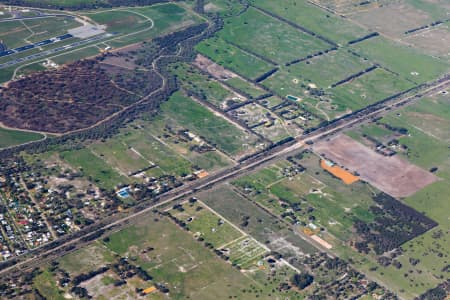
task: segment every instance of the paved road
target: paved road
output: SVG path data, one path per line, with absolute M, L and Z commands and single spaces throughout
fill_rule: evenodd
M 106 33 L 99 35 L 79 41 L 63 46 L 33 54 L 22 58 L 17 58 L 2 64 L 0 64 L 0 69 L 2 69 L 16 65 L 24 62 L 41 58 L 60 52 L 65 51 L 84 45 L 113 36 L 115 34 L 109 33 Z

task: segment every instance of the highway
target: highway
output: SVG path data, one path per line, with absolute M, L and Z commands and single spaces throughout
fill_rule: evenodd
M 348 128 L 359 125 L 372 119 L 415 102 L 426 96 L 432 95 L 450 86 L 450 75 L 428 84 L 413 94 L 391 99 L 381 105 L 365 109 L 356 114 L 350 115 L 330 125 L 318 129 L 308 134 L 296 137 L 294 142 L 281 145 L 268 150 L 255 156 L 242 161 L 237 165 L 223 170 L 203 179 L 198 180 L 169 191 L 156 199 L 145 201 L 134 208 L 126 214 L 116 214 L 101 221 L 75 234 L 76 236 L 61 237 L 62 243 L 53 247 L 44 246 L 33 250 L 27 255 L 17 258 L 17 264 L 10 266 L 4 266 L 0 271 L 0 276 L 13 275 L 31 269 L 82 247 L 90 242 L 89 236 L 96 233 L 100 235 L 117 231 L 131 224 L 155 209 L 159 207 L 180 201 L 199 191 L 227 181 L 238 176 L 241 176 L 251 171 L 265 166 L 295 153 L 307 145 L 336 134 Z M 311 243 L 319 248 L 317 244 Z

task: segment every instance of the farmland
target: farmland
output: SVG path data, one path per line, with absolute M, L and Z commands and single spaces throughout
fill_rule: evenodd
M 0 298 L 11 299 L 287 299 L 391 299 L 444 300 L 450 292 L 448 277 L 449 238 L 448 197 L 450 190 L 450 135 L 448 29 L 447 2 L 422 0 L 373 1 L 335 0 L 189 0 L 171 1 L 149 0 L 54 1 L 14 0 L 17 5 L 46 6 L 40 8 L 0 7 L 0 113 L 0 219 Z
M 62 295 L 67 288 L 55 286 L 45 287 L 41 283 L 44 276 L 49 280 L 59 278 L 62 270 L 67 272 L 72 279 L 81 274 L 86 274 L 107 265 L 112 266 L 107 271 L 89 279 L 89 284 L 82 283 L 81 286 L 86 287 L 91 295 L 98 295 L 103 292 L 112 297 L 118 297 L 126 295 L 133 297 L 139 297 L 139 291 L 150 286 L 155 286 L 159 288 L 151 295 L 157 299 L 189 299 L 193 298 L 210 299 L 232 296 L 242 299 L 252 299 L 256 296 L 262 299 L 271 299 L 275 296 L 295 297 L 296 292 L 278 289 L 281 282 L 287 282 L 293 271 L 281 264 L 272 267 L 272 273 L 265 270 L 269 265 L 266 261 L 264 268 L 256 269 L 250 273 L 242 273 L 237 270 L 217 256 L 200 242 L 196 241 L 188 232 L 184 232 L 167 218 L 153 215 L 145 222 L 141 222 L 125 230 L 114 234 L 85 248 L 64 257 L 58 262 L 56 271 L 46 271 L 36 278 L 35 286 L 43 294 L 48 297 L 52 295 Z M 125 265 L 137 266 L 152 278 L 144 280 L 138 275 L 126 277 L 126 284 L 119 287 L 112 284 L 118 281 L 118 270 Z M 218 288 L 226 285 L 226 289 Z M 74 269 L 74 263 L 79 267 Z M 221 231 L 216 235 L 223 235 Z
M 290 21 L 303 26 L 312 31 L 336 43 L 344 43 L 367 34 L 367 31 L 358 26 L 355 25 L 346 20 L 323 11 L 309 3 L 302 1 L 298 1 L 282 0 L 276 3 L 269 0 L 260 1 L 252 0 L 251 3 L 257 7 L 270 11 Z M 336 32 L 335 28 L 340 28 L 339 32 Z
M 329 45 L 294 28 L 256 10 L 252 8 L 237 18 L 230 18 L 227 25 L 220 34 L 220 37 L 227 41 L 237 45 L 248 51 L 251 51 L 268 59 L 280 63 L 285 63 L 308 55 L 326 49 Z
M 166 112 L 169 117 L 180 125 L 194 132 L 203 137 L 213 145 L 215 145 L 229 155 L 242 155 L 244 152 L 251 151 L 256 145 L 258 138 L 251 133 L 243 132 L 242 129 L 236 127 L 232 124 L 213 113 L 192 100 L 179 93 L 173 96 L 172 101 L 165 102 L 162 106 L 162 110 Z
M 217 62 L 219 64 L 230 69 L 243 76 L 254 79 L 272 69 L 273 64 L 262 59 L 237 47 L 227 43 L 222 39 L 218 37 L 214 37 L 204 41 L 197 45 L 196 49 L 201 53 Z
M 450 168 L 448 161 L 448 131 L 442 130 L 450 125 L 450 116 L 444 103 L 448 101 L 447 93 L 439 93 L 403 109 L 396 113 L 392 113 L 376 122 L 365 125 L 357 130 L 349 131 L 349 135 L 370 147 L 374 147 L 374 141 L 397 152 L 396 156 L 400 156 L 404 159 L 421 167 L 426 170 L 431 170 L 440 179 L 414 194 L 404 199 L 406 203 L 439 223 L 436 228 L 402 245 L 400 249 L 402 255 L 399 259 L 400 263 L 406 267 L 406 271 L 392 266 L 385 266 L 381 269 L 382 277 L 397 283 L 393 290 L 403 291 L 409 297 L 416 295 L 438 284 L 445 277 L 444 272 L 445 259 L 446 255 L 442 252 L 448 242 L 448 229 L 450 225 L 447 217 L 443 210 L 448 192 Z M 366 259 L 365 268 L 371 268 Z M 406 272 L 412 277 L 401 275 Z M 363 262 L 365 258 L 360 258 L 358 262 Z

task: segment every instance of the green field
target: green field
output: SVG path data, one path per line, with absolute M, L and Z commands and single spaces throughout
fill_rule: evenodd
M 314 83 L 320 88 L 328 88 L 332 85 L 371 66 L 369 62 L 358 57 L 344 49 L 338 49 L 340 50 L 330 52 L 326 54 L 291 66 L 285 69 L 289 78 L 281 78 L 278 80 L 285 80 L 287 84 L 295 78 L 299 79 L 308 83 Z
M 8 147 L 18 145 L 29 142 L 37 140 L 44 138 L 43 134 L 29 132 L 25 132 L 16 130 L 12 130 L 1 128 L 0 129 L 0 148 Z
M 396 75 L 379 68 L 378 68 L 351 81 L 331 89 L 333 102 L 341 107 L 348 108 L 354 111 L 380 101 L 388 97 L 411 88 L 415 85 Z
M 262 13 L 253 8 L 249 8 L 246 12 L 235 18 L 227 19 L 225 28 L 218 35 L 226 41 L 231 41 L 247 50 L 249 50 L 278 63 L 285 63 L 331 47 L 330 45 L 295 28 L 289 25 Z
M 227 79 L 226 82 L 228 84 L 239 91 L 241 91 L 247 94 L 253 98 L 256 98 L 263 95 L 267 93 L 267 92 L 261 89 L 242 79 L 238 77 Z
M 293 218 L 287 213 L 291 208 L 280 204 L 283 202 L 292 205 L 297 205 L 302 209 L 294 214 L 303 225 L 310 222 L 310 217 L 314 216 L 314 224 L 319 227 L 324 227 L 334 236 L 342 240 L 347 240 L 352 237 L 348 229 L 352 227 L 355 218 L 369 222 L 373 217 L 368 210 L 369 206 L 373 204 L 371 197 L 371 190 L 366 184 L 356 183 L 349 186 L 343 185 L 339 180 L 332 177 L 319 167 L 318 158 L 312 154 L 301 159 L 301 164 L 306 167 L 307 172 L 290 177 L 283 176 L 283 170 L 291 166 L 286 161 L 266 168 L 256 173 L 238 179 L 233 184 L 239 187 L 242 191 L 246 190 L 250 198 L 260 203 L 278 215 L 286 215 L 287 221 Z M 313 211 L 309 214 L 306 210 L 307 207 L 312 207 Z
M 417 83 L 421 83 L 435 79 L 450 70 L 450 65 L 446 62 L 430 56 L 427 56 L 415 49 L 398 44 L 395 43 L 382 37 L 369 39 L 355 45 L 353 48 L 362 55 L 370 60 L 380 64 L 386 68 L 395 72 L 408 79 Z
M 84 14 L 96 22 L 107 26 L 106 31 L 113 32 L 122 34 L 108 43 L 114 47 L 122 47 L 129 44 L 145 41 L 160 35 L 174 31 L 198 23 L 202 20 L 196 15 L 177 4 L 169 3 L 164 4 L 149 6 L 126 8 L 121 8 L 105 11 L 94 11 Z
M 41 0 L 26 0 L 23 2 L 31 6 L 35 3 L 39 3 L 41 5 L 45 4 L 50 5 L 54 5 L 60 7 L 65 7 L 70 8 L 75 7 L 81 5 L 94 5 L 97 3 L 108 3 L 108 1 L 106 0 Z
M 421 99 L 415 103 L 400 110 L 384 117 L 375 124 L 369 124 L 349 132 L 348 135 L 357 140 L 366 141 L 364 135 L 377 139 L 385 144 L 394 137 L 403 145 L 407 147 L 405 151 L 399 151 L 398 155 L 427 170 L 437 166 L 436 175 L 441 179 L 402 201 L 438 222 L 439 226 L 401 246 L 402 254 L 398 260 L 403 266 L 399 269 L 392 266 L 378 268 L 376 272 L 367 270 L 377 265 L 366 257 L 357 256 L 342 250 L 338 250 L 341 255 L 355 258 L 355 263 L 361 265 L 365 270 L 389 285 L 391 289 L 407 298 L 412 298 L 439 284 L 449 275 L 443 269 L 448 263 L 448 258 L 445 253 L 448 248 L 450 224 L 447 211 L 445 208 L 448 204 L 448 195 L 450 191 L 450 167 L 448 143 L 450 139 L 449 131 L 445 129 L 450 127 L 450 113 L 448 109 L 448 95 L 437 95 Z M 399 134 L 387 129 L 386 124 L 395 128 L 407 128 L 408 134 L 398 136 Z
M 98 269 L 99 267 L 103 266 L 108 263 L 111 263 L 114 259 L 114 253 L 110 252 L 102 243 L 97 241 L 77 251 L 62 257 L 59 261 L 61 268 L 68 272 L 72 276 L 76 276 L 82 273 L 86 273 L 92 270 Z
M 210 78 L 206 75 L 202 74 L 199 70 L 192 66 L 187 64 L 178 64 L 172 67 L 172 71 L 180 82 L 180 85 L 185 89 L 193 93 L 202 99 L 207 101 L 219 108 L 227 106 L 227 102 L 237 96 L 236 95 L 217 81 Z
M 230 260 L 226 261 L 220 258 L 202 242 L 196 241 L 190 233 L 183 230 L 168 219 L 152 213 L 145 219 L 117 232 L 113 233 L 102 241 L 97 241 L 58 260 L 58 269 L 65 271 L 72 278 L 82 273 L 87 273 L 106 265 L 116 264 L 120 258 L 126 257 L 128 263 L 140 267 L 153 277 L 151 281 L 144 282 L 135 276 L 126 279 L 126 284 L 119 287 L 113 285 L 119 278 L 114 271 L 110 270 L 91 279 L 88 284 L 82 282 L 94 299 L 108 299 L 116 297 L 139 297 L 136 288 L 145 288 L 163 283 L 169 290 L 169 295 L 156 291 L 146 297 L 153 299 L 173 299 L 241 299 L 245 300 L 256 299 L 302 299 L 301 293 L 294 289 L 278 289 L 282 283 L 287 283 L 295 271 L 281 263 L 271 266 L 260 257 L 266 252 L 256 241 L 248 237 L 234 239 L 229 245 Z M 34 280 L 34 286 L 43 295 L 49 299 L 64 299 L 63 295 L 69 291 L 70 287 L 57 287 L 58 271 L 52 271 L 48 265 Z M 249 267 L 248 272 L 240 272 L 231 265 Z M 206 210 L 198 212 L 199 216 L 215 215 Z M 221 232 L 217 231 L 218 235 L 226 235 L 232 231 Z
M 195 203 L 186 203 L 182 206 L 184 211 L 180 211 L 176 209 L 173 209 L 169 212 L 178 219 L 186 223 L 186 227 L 193 233 L 195 237 L 199 238 L 199 237 L 203 238 L 205 242 L 210 243 L 216 248 L 220 248 L 221 246 L 229 243 L 242 236 L 242 234 L 219 216 L 209 210 L 201 204 Z
M 350 40 L 364 36 L 368 33 L 365 29 L 361 28 L 342 18 L 328 12 L 324 11 L 317 7 L 303 0 L 280 0 L 276 1 L 266 0 L 251 0 L 252 5 L 268 10 L 278 15 L 302 26 L 337 43 L 343 44 Z
M 252 134 L 246 133 L 224 119 L 215 115 L 206 108 L 192 100 L 184 96 L 180 93 L 176 93 L 166 102 L 161 105 L 162 112 L 182 126 L 205 138 L 209 142 L 230 155 L 238 155 L 254 146 L 257 142 L 257 138 Z
M 263 289 L 264 293 L 257 292 L 259 299 L 272 299 L 268 294 L 262 283 L 255 282 L 242 273 L 234 269 L 228 264 L 218 258 L 201 244 L 195 241 L 191 236 L 176 228 L 176 226 L 163 219 L 155 223 L 150 217 L 146 222 L 130 227 L 110 236 L 110 240 L 105 244 L 110 250 L 121 255 L 127 255 L 146 270 L 153 277 L 155 282 L 162 282 L 167 283 L 170 290 L 171 299 L 228 299 L 229 295 L 241 299 L 253 299 L 255 294 L 246 294 L 241 291 L 255 284 L 259 288 Z M 155 249 L 145 255 L 141 254 L 144 249 L 150 247 Z
M 196 50 L 213 60 L 217 63 L 249 79 L 254 79 L 272 69 L 273 65 L 228 43 L 217 36 L 203 41 L 196 46 Z
M 83 149 L 77 150 L 65 151 L 60 153 L 60 157 L 71 165 L 76 169 L 81 170 L 83 174 L 100 187 L 109 190 L 113 190 L 117 185 L 129 183 L 129 179 L 125 176 L 121 175 L 103 160 L 88 149 L 84 147 Z
M 71 18 L 65 17 L 47 17 L 49 18 L 44 18 L 32 20 L 16 21 L 2 22 L 0 28 L 0 40 L 10 48 L 14 48 L 26 45 L 29 43 L 27 42 L 33 43 L 63 34 L 69 29 L 83 25 Z
M 303 253 L 313 253 L 317 250 L 313 246 L 297 236 L 296 234 L 288 230 L 287 226 L 279 221 L 262 209 L 242 196 L 227 185 L 222 185 L 212 191 L 207 191 L 199 194 L 199 198 L 216 211 L 233 223 L 239 226 L 243 230 L 262 243 L 269 241 L 266 245 L 270 248 L 270 241 L 275 240 L 282 244 L 286 245 L 286 249 L 279 249 L 280 253 L 286 251 L 286 257 L 300 255 Z M 243 218 L 249 217 L 247 226 L 243 226 Z M 298 252 L 294 253 L 290 252 L 291 248 L 296 248 Z

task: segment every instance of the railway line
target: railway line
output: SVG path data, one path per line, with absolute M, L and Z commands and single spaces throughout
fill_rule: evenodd
M 172 190 L 154 199 L 148 200 L 141 203 L 128 212 L 112 215 L 93 225 L 71 235 L 60 239 L 54 242 L 32 250 L 26 255 L 17 258 L 13 261 L 0 265 L 0 277 L 17 276 L 26 271 L 32 269 L 82 247 L 94 240 L 106 234 L 110 234 L 123 228 L 131 225 L 147 214 L 164 205 L 176 204 L 189 196 L 197 192 L 250 172 L 293 154 L 304 147 L 317 141 L 338 133 L 346 129 L 362 124 L 392 111 L 413 103 L 426 96 L 430 96 L 450 87 L 450 74 L 447 75 L 433 82 L 421 86 L 412 92 L 391 98 L 347 116 L 309 133 L 297 136 L 293 141 L 274 147 L 242 161 L 237 165 L 213 174 L 208 177 L 182 186 Z

